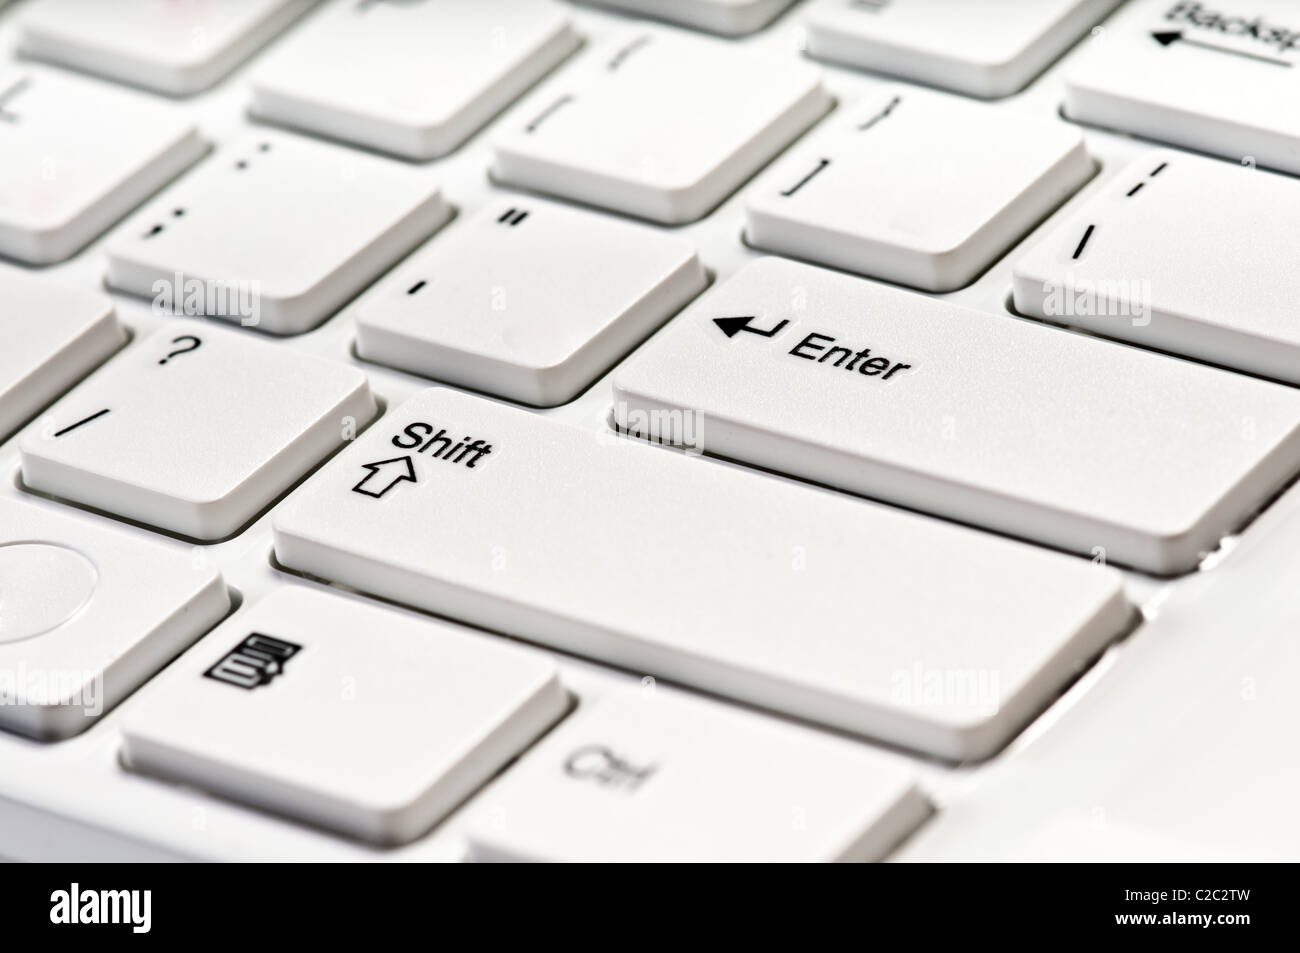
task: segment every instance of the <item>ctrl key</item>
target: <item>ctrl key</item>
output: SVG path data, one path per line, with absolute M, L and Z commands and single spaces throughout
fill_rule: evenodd
M 549 659 L 452 626 L 304 588 L 283 588 L 226 621 L 136 699 L 123 718 L 123 761 L 137 771 L 199 787 L 215 794 L 377 844 L 401 844 L 422 835 L 562 717 L 570 702 Z
M 466 818 L 471 859 L 479 861 L 634 862 L 794 862 L 879 860 L 929 815 L 931 809 L 901 756 L 881 753 L 849 741 L 716 703 L 658 691 L 626 690 L 574 714 L 473 803 Z

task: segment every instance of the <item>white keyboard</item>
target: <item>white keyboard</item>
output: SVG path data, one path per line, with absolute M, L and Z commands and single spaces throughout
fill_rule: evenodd
M 1281 0 L 1002 0 L 981 4 L 926 0 L 445 0 L 129 0 L 19 0 L 0 11 L 0 859 L 556 861 L 1165 860 L 1295 858 L 1300 842 L 1293 806 L 1300 559 L 1300 343 L 1293 225 L 1300 205 L 1300 10 Z

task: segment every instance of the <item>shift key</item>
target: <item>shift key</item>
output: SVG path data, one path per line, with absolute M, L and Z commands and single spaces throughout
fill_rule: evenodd
M 656 677 L 950 759 L 980 758 L 997 750 L 1067 685 L 1134 618 L 1117 572 L 1093 563 L 868 502 L 854 500 L 602 432 L 592 432 L 476 397 L 434 387 L 392 410 L 282 503 L 273 520 L 276 557 L 287 567 L 394 601 Z
M 1025 320 L 981 312 L 794 262 L 764 258 L 753 263 L 677 317 L 614 375 L 615 421 L 627 430 L 665 441 L 688 442 L 702 450 L 977 526 L 1162 575 L 1188 571 L 1227 534 L 1239 528 L 1300 469 L 1300 391 Z

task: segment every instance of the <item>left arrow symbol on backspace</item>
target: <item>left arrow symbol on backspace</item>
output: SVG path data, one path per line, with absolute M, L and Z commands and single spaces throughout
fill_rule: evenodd
M 773 337 L 786 327 L 790 321 L 783 319 L 773 327 L 765 330 L 749 326 L 749 322 L 754 320 L 754 316 L 739 316 L 735 317 L 716 318 L 712 320 L 723 332 L 728 338 L 732 338 L 738 333 L 742 331 L 766 337 Z
M 1289 61 L 1246 51 L 1205 42 L 1188 37 L 1181 31 L 1151 32 L 1151 37 L 1163 47 L 1168 47 L 1175 43 L 1180 43 L 1188 46 L 1249 59 L 1256 61 L 1289 68 L 1293 64 Z
M 374 463 L 363 464 L 363 469 L 370 471 L 351 489 L 355 492 L 375 498 L 381 498 L 402 482 L 417 482 L 412 459 L 408 455 Z

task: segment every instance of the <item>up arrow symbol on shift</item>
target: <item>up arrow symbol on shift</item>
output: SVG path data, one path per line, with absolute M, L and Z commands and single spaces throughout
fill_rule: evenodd
M 375 498 L 381 498 L 401 482 L 417 482 L 412 459 L 408 455 L 374 463 L 363 464 L 363 469 L 370 471 L 351 489 L 355 492 Z

